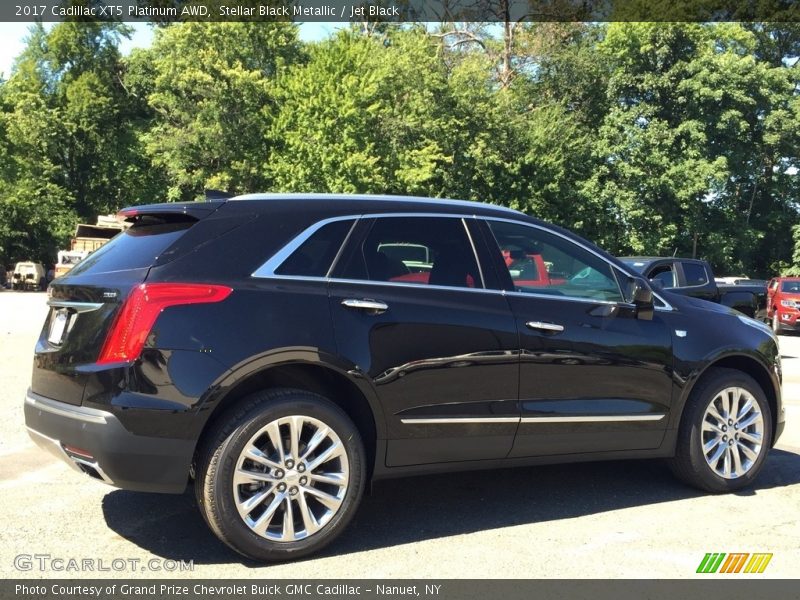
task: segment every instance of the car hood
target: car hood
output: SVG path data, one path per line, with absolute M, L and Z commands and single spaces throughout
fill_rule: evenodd
M 712 313 L 721 314 L 732 316 L 738 316 L 742 314 L 734 309 L 718 303 L 688 296 L 663 291 L 658 293 L 675 308 L 687 308 L 691 310 L 698 309 Z

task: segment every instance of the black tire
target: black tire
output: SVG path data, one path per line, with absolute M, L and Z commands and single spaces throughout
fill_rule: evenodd
M 356 511 L 364 488 L 367 468 L 364 449 L 360 434 L 350 419 L 339 407 L 323 397 L 303 390 L 287 389 L 272 389 L 258 392 L 246 398 L 219 420 L 198 453 L 195 471 L 195 493 L 198 505 L 208 525 L 221 541 L 242 555 L 260 561 L 280 561 L 296 559 L 318 551 L 333 540 L 344 530 Z M 274 541 L 255 533 L 240 514 L 235 497 L 245 486 L 234 487 L 233 476 L 245 448 L 259 432 L 269 424 L 288 416 L 299 416 L 320 422 L 332 430 L 344 448 L 347 464 L 347 484 L 340 487 L 341 504 L 321 528 L 304 538 L 293 541 Z M 302 525 L 299 503 L 300 497 L 325 512 L 326 507 L 315 504 L 315 499 L 301 490 L 287 508 L 282 501 L 279 505 L 284 527 L 290 510 L 296 519 L 288 519 Z M 285 469 L 286 482 L 301 469 L 298 462 L 294 470 Z M 287 495 L 292 488 L 306 490 L 312 485 L 298 486 L 296 480 L 291 489 L 283 486 Z M 271 479 L 275 471 L 263 467 Z M 276 501 L 279 495 L 276 490 L 271 497 Z M 265 488 L 273 485 L 272 478 Z M 300 429 L 307 432 L 307 425 Z M 269 504 L 265 499 L 260 505 Z
M 762 468 L 772 442 L 772 419 L 770 406 L 761 387 L 752 377 L 738 370 L 723 368 L 713 368 L 706 373 L 693 390 L 685 407 L 678 435 L 675 456 L 667 462 L 674 474 L 685 483 L 702 490 L 714 493 L 724 493 L 736 491 L 752 484 Z M 707 462 L 702 448 L 703 440 L 702 426 L 705 413 L 710 403 L 725 389 L 732 387 L 743 388 L 753 397 L 761 414 L 763 426 L 762 440 L 757 457 L 743 474 L 736 478 L 726 478 L 718 474 Z
M 777 334 L 783 333 L 783 328 L 780 323 L 778 314 L 777 309 L 773 315 L 771 323 L 773 332 Z

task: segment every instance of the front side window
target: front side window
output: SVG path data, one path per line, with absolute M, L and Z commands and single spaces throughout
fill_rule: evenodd
M 619 287 L 609 264 L 596 255 L 568 240 L 539 228 L 506 222 L 505 221 L 487 221 L 497 243 L 498 250 L 516 291 L 522 292 L 619 302 L 623 300 Z
M 337 276 L 346 279 L 454 287 L 478 288 L 483 287 L 482 279 L 464 222 L 459 218 L 435 217 L 378 217 L 361 244 L 350 255 Z

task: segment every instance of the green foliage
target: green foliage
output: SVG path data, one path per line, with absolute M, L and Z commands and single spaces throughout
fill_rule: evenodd
M 617 254 L 674 254 L 705 257 L 719 272 L 766 276 L 787 268 L 800 273 L 800 155 L 800 28 L 794 24 L 576 23 L 441 24 L 435 31 L 415 25 L 362 23 L 319 43 L 301 44 L 293 23 L 177 23 L 158 27 L 152 47 L 121 58 L 117 43 L 129 33 L 124 25 L 63 23 L 48 30 L 35 25 L 8 81 L 0 85 L 0 259 L 47 258 L 66 241 L 74 222 L 140 202 L 197 199 L 207 187 L 238 192 L 283 191 L 390 193 L 462 198 L 505 204 L 577 231 Z M 693 7 L 678 2 L 676 12 Z
M 169 200 L 189 200 L 202 195 L 203 188 L 246 191 L 263 188 L 267 182 L 264 176 L 264 166 L 271 152 L 266 136 L 275 110 L 275 80 L 288 65 L 302 58 L 295 25 L 287 23 L 186 23 L 158 29 L 152 48 L 135 52 L 129 60 L 130 84 L 145 97 L 154 117 L 142 139 L 150 159 L 166 173 L 169 183 L 167 195 Z

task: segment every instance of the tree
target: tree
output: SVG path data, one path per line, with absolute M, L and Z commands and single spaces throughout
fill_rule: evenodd
M 274 99 L 276 79 L 291 63 L 303 59 L 295 25 L 288 23 L 181 23 L 158 29 L 152 48 L 135 52 L 129 61 L 130 85 L 145 95 L 154 116 L 151 126 L 143 138 L 148 153 L 154 163 L 164 170 L 169 179 L 168 199 L 173 200 L 196 199 L 205 188 L 246 191 L 268 188 L 269 178 L 263 166 L 270 161 L 271 149 L 267 141 L 267 132 L 277 107 Z

